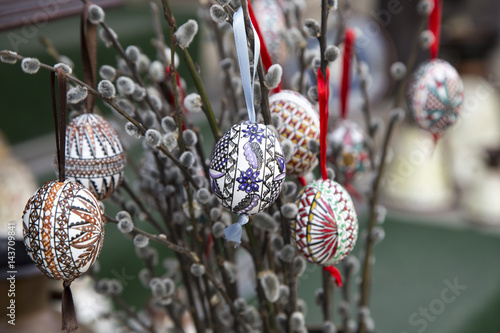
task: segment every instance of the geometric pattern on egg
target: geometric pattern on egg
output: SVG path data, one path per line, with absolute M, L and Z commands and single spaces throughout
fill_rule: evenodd
M 358 220 L 356 211 L 348 192 L 339 184 L 332 180 L 317 180 L 304 187 L 297 200 L 298 212 L 297 218 L 291 225 L 292 240 L 301 254 L 310 262 L 326 266 L 330 266 L 341 261 L 350 253 L 356 242 L 358 234 Z
M 462 80 L 455 68 L 445 61 L 440 59 L 433 59 L 423 63 L 417 68 L 407 86 L 406 95 L 407 102 L 410 115 L 419 127 L 435 135 L 439 135 L 449 127 L 456 123 L 464 97 L 464 88 Z
M 99 200 L 103 200 L 111 196 L 123 179 L 123 170 L 125 166 L 125 155 L 117 133 L 105 119 L 97 114 L 85 113 L 73 119 L 67 126 L 66 135 L 66 152 L 65 173 L 67 178 L 76 181 L 93 192 Z
M 281 191 L 286 174 L 283 151 L 276 134 L 265 125 L 247 121 L 233 126 L 227 131 L 217 143 L 213 153 L 209 170 L 211 189 L 221 204 L 228 209 L 236 214 L 253 215 L 270 206 L 277 198 Z
M 312 153 L 307 145 L 310 140 L 319 141 L 320 131 L 320 124 L 318 114 L 310 102 L 303 96 L 293 91 L 287 90 L 281 92 L 271 95 L 269 99 L 271 112 L 279 114 L 281 119 L 281 125 L 277 128 L 281 141 L 287 139 L 291 141 L 293 146 L 292 157 L 286 166 L 288 175 L 303 176 L 315 167 L 318 162 L 317 154 Z
M 104 219 L 99 202 L 91 192 L 80 184 L 69 179 L 63 182 L 55 181 L 48 182 L 38 189 L 27 203 L 23 213 L 23 226 L 24 244 L 30 257 L 41 271 L 48 277 L 67 281 L 71 281 L 85 273 L 93 264 L 99 255 L 102 248 L 104 237 Z

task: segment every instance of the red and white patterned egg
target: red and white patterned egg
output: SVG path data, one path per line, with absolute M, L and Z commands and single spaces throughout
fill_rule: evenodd
M 214 151 L 209 169 L 210 182 L 212 191 L 223 206 L 235 213 L 241 215 L 253 215 L 270 206 L 280 194 L 286 174 L 283 152 L 278 138 L 274 132 L 265 125 L 247 121 L 243 123 L 232 126 L 217 143 Z
M 340 173 L 348 180 L 352 179 L 357 172 L 366 170 L 369 166 L 369 151 L 366 137 L 361 127 L 353 121 L 348 119 L 340 119 L 335 125 L 332 131 L 327 135 L 327 139 L 329 147 L 329 152 L 332 157 L 335 158 Z
M 277 129 L 280 135 L 280 140 L 289 139 L 292 143 L 294 148 L 292 158 L 287 164 L 287 174 L 297 176 L 302 176 L 314 168 L 317 164 L 318 160 L 316 154 L 312 153 L 308 147 L 308 143 L 312 140 L 319 141 L 320 131 L 320 124 L 318 114 L 310 102 L 305 97 L 300 94 L 290 90 L 284 90 L 269 97 L 271 112 L 278 113 L 282 121 L 280 127 Z
M 410 114 L 419 127 L 435 135 L 439 135 L 456 122 L 461 109 L 464 96 L 464 88 L 462 80 L 455 68 L 445 61 L 440 59 L 434 59 L 425 62 L 418 67 L 408 85 L 406 93 L 408 108 Z
M 284 63 L 286 59 L 288 52 L 286 40 L 286 26 L 285 17 L 279 1 L 273 0 L 256 0 L 252 2 L 252 4 L 257 22 L 258 21 L 261 32 L 267 48 L 272 59 L 273 63 Z
M 25 206 L 23 214 L 23 227 L 24 243 L 28 253 L 39 269 L 50 278 L 71 281 L 85 273 L 93 264 L 99 255 L 103 244 L 105 223 L 99 202 L 91 192 L 80 184 L 69 179 L 63 182 L 55 181 L 48 182 L 38 189 Z
M 123 176 L 123 170 L 125 166 L 125 156 L 118 136 L 116 132 L 104 118 L 98 115 L 89 113 L 85 113 L 73 119 L 67 126 L 66 135 L 66 164 L 65 168 L 66 178 L 75 180 L 93 192 L 99 200 L 103 200 L 111 196 L 122 180 Z
M 346 190 L 339 184 L 332 180 L 317 180 L 304 187 L 297 201 L 298 211 L 297 219 L 291 225 L 292 238 L 297 249 L 309 262 L 327 266 L 333 265 L 343 260 L 350 252 L 356 243 L 358 232 L 358 220 L 356 211 L 351 198 Z

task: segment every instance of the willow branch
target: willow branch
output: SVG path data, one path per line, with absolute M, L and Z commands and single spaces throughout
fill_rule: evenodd
M 236 95 L 236 92 L 232 83 L 230 69 L 223 69 L 224 77 L 224 81 L 225 87 L 224 94 L 226 98 L 230 100 L 233 108 L 234 109 L 232 113 L 230 113 L 230 119 L 233 124 L 234 122 L 234 115 L 239 111 L 238 99 Z M 215 21 L 211 20 L 210 24 L 214 33 L 215 37 L 216 44 L 219 55 L 220 61 L 227 58 L 223 43 L 222 36 Z M 221 112 L 220 119 L 218 125 L 220 127 L 223 121 L 224 111 L 224 107 Z
M 135 64 L 126 54 L 123 48 L 111 30 L 103 20 L 100 25 L 106 32 L 106 34 L 113 46 L 125 61 L 133 76 L 137 83 L 143 88 L 146 88 L 142 79 L 138 72 Z M 146 102 L 150 108 L 154 111 L 159 121 L 161 121 L 162 117 L 159 110 L 155 108 L 148 93 L 147 89 L 145 89 L 145 98 Z M 84 0 L 80 0 L 84 3 L 88 3 L 90 1 Z
M 321 33 L 318 38 L 320 46 L 320 55 L 321 59 L 320 64 L 321 71 L 325 80 L 327 77 L 327 71 L 328 61 L 325 56 L 325 53 L 327 45 L 327 26 L 329 11 L 328 0 L 321 0 Z M 324 296 L 323 307 L 323 316 L 325 321 L 331 320 L 332 313 L 333 293 L 332 285 L 331 280 L 331 276 L 327 271 L 323 271 L 322 277 L 323 283 Z M 326 163 L 326 161 L 320 161 L 320 163 Z
M 371 235 L 373 228 L 375 227 L 377 216 L 376 208 L 378 203 L 380 185 L 385 170 L 387 154 L 391 137 L 394 129 L 398 121 L 398 116 L 393 115 L 390 120 L 385 134 L 379 168 L 377 175 L 373 184 L 372 194 L 370 197 L 369 203 L 370 211 L 366 242 L 365 254 L 363 260 L 363 268 L 361 288 L 361 294 L 360 307 L 367 307 L 369 303 L 369 297 L 371 286 L 371 273 L 372 267 L 371 262 L 374 246 L 374 241 Z M 359 333 L 364 333 L 366 329 L 365 325 L 360 315 L 360 321 L 359 325 L 360 329 Z
M 215 139 L 215 140 L 219 140 L 221 136 L 213 110 L 198 70 L 195 65 L 187 49 L 178 47 L 185 62 L 199 94 L 202 100 L 203 105 L 202 108 L 206 116 Z M 163 9 L 165 18 L 169 25 L 173 29 L 174 33 L 177 29 L 177 28 L 173 14 L 170 6 L 168 0 L 162 0 Z
M 142 321 L 137 314 L 135 310 L 128 305 L 119 295 L 111 295 L 111 298 L 126 312 L 128 316 L 136 320 L 137 323 L 149 332 L 154 333 L 155 331 L 153 325 L 148 326 L 142 322 Z
M 371 287 L 371 266 L 370 262 L 373 255 L 374 245 L 374 241 L 371 235 L 372 231 L 375 226 L 377 217 L 376 208 L 378 203 L 380 186 L 386 165 L 386 161 L 387 153 L 391 137 L 395 126 L 398 120 L 396 114 L 390 118 L 388 127 L 385 134 L 379 168 L 377 175 L 373 184 L 372 192 L 369 203 L 369 208 L 370 212 L 368 225 L 365 254 L 362 267 L 362 275 L 361 292 L 360 307 L 368 307 Z M 404 80 L 399 83 L 400 84 L 395 102 L 395 107 L 399 106 L 402 100 L 405 83 L 410 75 L 409 73 L 414 65 L 418 51 L 417 43 L 414 43 L 410 56 L 406 64 L 407 72 Z M 366 333 L 366 326 L 360 315 L 359 317 L 359 333 Z M 418 28 L 418 34 L 425 28 L 426 19 L 422 18 Z
M 161 227 L 159 223 L 151 214 L 144 204 L 139 198 L 133 191 L 131 187 L 129 186 L 127 181 L 124 179 L 121 185 L 129 195 L 133 201 L 137 204 L 140 210 L 146 214 L 146 216 L 147 220 L 155 226 L 157 230 L 161 232 L 166 233 L 166 230 Z
M 266 86 L 265 81 L 265 75 L 263 63 L 261 58 L 259 58 L 257 69 L 257 72 L 259 80 L 261 93 L 261 112 L 263 116 L 265 125 L 269 125 L 272 124 L 270 109 L 269 98 L 270 89 Z

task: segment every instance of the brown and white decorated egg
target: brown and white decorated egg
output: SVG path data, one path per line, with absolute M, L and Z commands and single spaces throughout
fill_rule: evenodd
M 38 189 L 28 202 L 23 213 L 23 227 L 24 243 L 28 253 L 39 269 L 48 277 L 66 281 L 72 281 L 86 272 L 93 264 L 99 255 L 103 244 L 105 223 L 99 202 L 90 191 L 75 181 L 65 180 L 64 182 L 52 181 L 48 182 Z
M 103 200 L 111 196 L 122 180 L 123 176 L 123 170 L 125 166 L 125 156 L 118 136 L 116 132 L 104 118 L 98 115 L 89 113 L 85 113 L 73 119 L 67 126 L 66 135 L 66 153 L 65 168 L 66 178 L 74 180 L 91 190 L 99 200 Z

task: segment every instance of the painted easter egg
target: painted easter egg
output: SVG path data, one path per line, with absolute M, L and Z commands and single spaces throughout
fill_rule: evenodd
M 91 192 L 80 184 L 69 179 L 63 182 L 55 181 L 48 182 L 38 189 L 26 204 L 23 214 L 23 227 L 24 243 L 30 257 L 44 274 L 51 278 L 70 281 L 82 275 L 93 265 L 101 250 L 104 237 L 104 219 L 99 202 Z
M 283 63 L 286 59 L 288 53 L 286 41 L 286 27 L 285 18 L 281 7 L 277 0 L 254 0 L 252 4 L 259 27 L 273 63 Z
M 243 123 L 232 126 L 217 143 L 214 151 L 209 169 L 210 182 L 212 190 L 223 206 L 237 214 L 253 215 L 270 206 L 280 194 L 286 174 L 283 151 L 276 134 L 265 125 L 247 121 Z
M 327 139 L 329 147 L 329 155 L 333 156 L 336 160 L 339 171 L 347 180 L 352 179 L 356 173 L 368 169 L 369 165 L 369 152 L 366 137 L 362 129 L 358 124 L 348 119 L 341 119 L 336 124 L 332 131 L 327 135 Z
M 406 92 L 407 101 L 409 112 L 412 117 L 419 127 L 435 135 L 439 135 L 456 122 L 461 109 L 464 91 L 462 80 L 456 70 L 446 61 L 439 59 L 434 59 L 423 63 L 418 67 L 408 85 Z
M 292 238 L 296 247 L 309 262 L 316 263 L 325 266 L 330 266 L 339 262 L 347 256 L 355 245 L 358 233 L 358 218 L 351 198 L 346 190 L 339 184 L 332 180 L 317 180 L 304 187 L 297 201 L 298 211 L 297 219 L 291 225 Z
M 294 148 L 291 160 L 286 164 L 287 174 L 297 176 L 302 176 L 314 168 L 318 162 L 316 154 L 312 153 L 308 147 L 308 143 L 312 140 L 319 141 L 320 131 L 320 124 L 318 114 L 310 102 L 303 96 L 293 91 L 288 90 L 284 90 L 269 97 L 270 110 L 280 115 L 282 121 L 280 127 L 277 129 L 280 135 L 280 141 L 288 139 L 292 142 Z
M 66 178 L 74 180 L 91 190 L 99 200 L 103 200 L 111 196 L 122 180 L 123 176 L 123 170 L 125 166 L 125 156 L 118 136 L 116 132 L 104 118 L 98 115 L 89 113 L 85 113 L 73 119 L 67 126 L 66 135 L 66 153 L 65 168 Z

